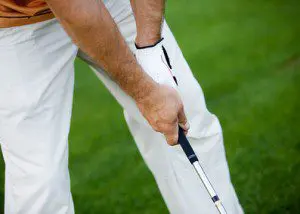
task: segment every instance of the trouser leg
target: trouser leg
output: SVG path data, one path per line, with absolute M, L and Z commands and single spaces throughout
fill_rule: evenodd
M 107 74 L 90 60 L 87 56 L 80 52 L 79 56 L 88 62 L 99 78 L 122 106 L 125 112 L 125 118 L 141 154 L 147 165 L 153 174 L 164 199 L 171 213 L 177 214 L 188 213 L 186 214 L 213 213 L 218 213 L 208 194 L 191 165 L 185 156 L 180 146 L 171 147 L 167 145 L 164 136 L 152 130 L 138 110 L 133 100 L 122 91 L 115 82 L 111 80 Z M 223 144 L 223 140 L 221 128 L 218 119 L 207 110 L 202 90 L 197 81 L 194 77 L 186 61 L 183 56 L 179 47 L 168 26 L 164 23 L 162 32 L 165 40 L 164 44 L 170 56 L 173 71 L 178 81 L 180 95 L 183 101 L 187 117 L 191 126 L 188 137 L 195 151 L 199 157 L 201 163 L 217 192 L 223 201 L 228 213 L 237 214 L 243 213 L 231 182 Z M 132 13 L 124 19 L 119 20 L 114 15 L 114 10 L 110 11 L 128 44 L 134 53 L 134 41 L 136 32 L 134 19 Z
M 55 19 L 41 23 L 9 29 L 0 30 L 0 57 L 1 61 L 0 74 L 0 138 L 5 164 L 5 214 L 74 214 L 72 198 L 70 191 L 70 181 L 68 167 L 68 136 L 70 124 L 74 78 L 73 65 L 77 50 Z

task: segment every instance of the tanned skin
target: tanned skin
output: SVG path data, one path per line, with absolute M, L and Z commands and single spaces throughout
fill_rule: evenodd
M 135 15 L 137 30 L 136 44 L 139 46 L 148 46 L 154 44 L 161 39 L 161 33 L 162 23 L 164 18 L 165 4 L 165 0 L 131 0 L 131 4 Z
M 104 68 L 114 81 L 130 96 L 134 99 L 138 107 L 153 129 L 164 134 L 169 145 L 173 145 L 177 144 L 178 138 L 178 124 L 186 124 L 186 118 L 184 114 L 182 102 L 178 94 L 173 88 L 163 85 L 158 84 L 149 76 L 145 73 L 136 60 L 119 31 L 114 21 L 101 0 L 46 0 L 51 9 L 73 41 L 76 45 L 93 59 L 100 67 Z M 160 29 L 162 18 L 159 25 L 153 24 Z M 141 37 L 147 42 L 146 37 Z M 150 24 L 146 31 L 150 30 Z M 147 10 L 144 6 L 142 10 Z M 187 126 L 182 127 L 187 130 Z M 136 8 L 140 6 L 136 4 Z M 140 25 L 144 22 L 139 22 Z M 149 42 L 153 40 L 149 39 Z
M 137 35 L 135 41 L 136 45 L 140 47 L 150 46 L 157 43 L 162 37 L 161 30 L 162 32 L 162 25 L 164 18 L 165 9 L 165 5 L 166 1 L 164 0 L 130 0 L 133 11 L 135 16 L 137 31 Z M 182 127 L 186 135 L 189 128 L 189 125 L 186 119 L 185 115 L 179 115 L 178 120 L 176 120 L 172 126 L 172 133 L 176 132 L 178 127 L 178 123 Z M 180 111 L 180 114 L 184 114 L 184 111 Z M 166 111 L 164 115 L 169 115 Z

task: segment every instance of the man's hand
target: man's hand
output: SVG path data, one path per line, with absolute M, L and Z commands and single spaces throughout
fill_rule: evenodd
M 153 46 L 140 48 L 137 46 L 136 56 L 137 60 L 144 70 L 155 82 L 159 83 L 157 88 L 145 97 L 140 100 L 137 100 L 137 105 L 144 116 L 153 128 L 155 130 L 164 134 L 169 145 L 175 145 L 178 141 L 178 125 L 180 125 L 187 135 L 189 127 L 184 111 L 183 104 L 177 90 L 177 81 L 175 76 L 173 76 L 171 63 L 167 51 L 163 45 L 164 40 L 162 39 Z
M 131 4 L 135 15 L 137 30 L 136 45 L 138 49 L 136 53 L 137 60 L 147 74 L 156 82 L 160 84 L 159 87 L 143 99 L 137 101 L 137 105 L 144 116 L 155 130 L 164 134 L 169 145 L 175 145 L 178 141 L 178 125 L 182 127 L 186 135 L 189 127 L 184 111 L 182 102 L 177 91 L 177 81 L 172 72 L 172 67 L 166 50 L 163 46 L 163 40 L 161 37 L 161 31 L 164 14 L 165 4 L 165 0 L 131 0 Z
M 155 131 L 160 132 L 165 135 L 167 141 L 169 145 L 176 145 L 178 142 L 178 123 L 186 132 L 189 128 L 186 117 L 184 113 L 183 103 L 182 102 L 177 91 L 171 87 L 166 85 L 159 85 L 156 89 L 151 92 L 148 96 L 136 101 L 137 105 L 144 116 Z

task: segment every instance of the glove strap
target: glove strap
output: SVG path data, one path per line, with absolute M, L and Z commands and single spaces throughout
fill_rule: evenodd
M 152 45 L 144 46 L 138 46 L 135 42 L 135 47 L 138 49 L 142 49 L 153 48 L 154 47 L 162 41 L 163 41 L 164 38 L 161 38 L 161 39 L 157 41 L 157 42 Z

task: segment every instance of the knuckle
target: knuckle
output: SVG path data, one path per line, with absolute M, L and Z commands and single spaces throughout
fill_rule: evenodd
M 151 122 L 149 123 L 153 130 L 157 132 L 161 131 L 160 130 L 156 123 Z
M 179 143 L 178 142 L 178 135 L 175 135 L 173 139 L 175 144 Z
M 168 133 L 170 131 L 170 127 L 169 126 L 171 125 L 164 123 L 155 123 L 157 124 L 153 124 L 152 127 L 156 132 L 164 133 Z
M 180 111 L 184 111 L 184 106 L 182 102 L 180 102 L 179 105 L 179 109 Z
M 183 120 L 182 118 L 179 122 L 180 126 L 184 128 L 185 127 L 187 127 L 187 120 L 185 117 Z
M 184 129 L 187 130 L 189 129 L 189 122 L 188 124 L 187 120 L 183 121 L 181 121 L 179 122 L 179 126 Z
M 169 137 L 167 141 L 169 145 L 171 145 L 172 146 L 177 144 L 178 142 L 178 136 L 174 135 L 170 137 Z
M 175 131 L 177 127 L 175 126 L 173 125 L 175 124 L 166 124 L 164 127 L 165 134 L 166 133 L 168 133 L 170 137 L 170 134 L 173 134 L 174 133 L 174 129 Z
M 158 125 L 161 130 L 165 132 L 169 132 L 168 131 L 170 128 L 170 124 L 166 122 L 160 122 L 162 123 L 158 123 L 160 124 Z
M 154 126 L 152 126 L 153 130 L 157 132 L 160 132 L 160 129 L 158 127 Z

